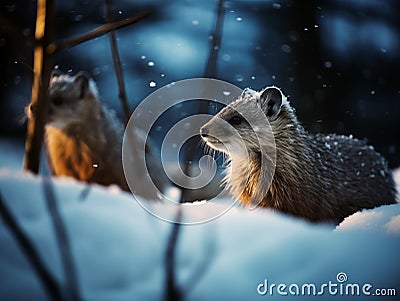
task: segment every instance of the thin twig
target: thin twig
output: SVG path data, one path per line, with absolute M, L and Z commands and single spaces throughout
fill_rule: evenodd
M 205 274 L 210 267 L 212 263 L 215 259 L 216 251 L 216 244 L 214 235 L 207 235 L 206 237 L 208 244 L 203 247 L 206 248 L 206 252 L 203 252 L 203 257 L 199 258 L 199 262 L 196 269 L 194 267 L 192 274 L 188 279 L 183 287 L 185 287 L 187 293 L 194 289 L 197 284 L 198 284 L 200 280 Z
M 168 242 L 167 249 L 165 254 L 166 268 L 165 298 L 166 301 L 180 301 L 184 299 L 181 288 L 177 285 L 176 281 L 175 262 L 176 249 L 177 241 L 181 224 L 180 224 L 182 217 L 182 209 L 179 205 L 178 210 Z
M 180 229 L 181 227 L 182 214 L 182 209 L 179 205 L 176 218 L 168 241 L 165 260 L 166 260 L 166 275 L 165 300 L 168 301 L 179 301 L 184 300 L 184 296 L 183 291 L 176 282 L 176 269 L 175 265 L 176 247 Z M 217 7 L 217 18 L 213 34 L 213 38 L 208 59 L 205 70 L 205 77 L 209 77 L 212 78 L 216 76 L 218 52 L 222 38 L 222 32 L 224 13 L 224 0 L 219 0 Z M 192 161 L 196 155 L 197 147 L 193 147 L 197 142 L 193 141 L 194 145 L 192 147 L 186 148 L 185 156 L 184 169 L 185 173 L 190 176 L 190 166 L 189 161 Z M 184 187 L 181 194 L 180 202 L 181 204 L 186 201 L 187 190 Z M 201 113 L 208 111 L 208 106 L 204 107 L 200 103 L 198 107 L 198 112 Z M 205 273 L 206 267 L 199 272 Z
M 110 43 L 113 61 L 115 71 L 117 79 L 118 86 L 119 92 L 119 98 L 121 102 L 123 108 L 125 119 L 125 124 L 127 124 L 129 120 L 130 116 L 130 110 L 127 99 L 125 88 L 124 81 L 121 64 L 118 48 L 115 31 L 110 31 Z M 106 0 L 106 22 L 110 25 L 112 21 L 111 12 L 111 0 Z
M 212 35 L 212 41 L 211 45 L 208 59 L 204 74 L 204 77 L 209 78 L 215 78 L 217 71 L 217 65 L 218 55 L 221 44 L 222 38 L 222 34 L 224 18 L 224 0 L 219 0 L 217 7 L 217 18 L 213 34 Z
M 57 243 L 59 250 L 64 271 L 66 287 L 66 293 L 69 297 L 68 299 L 77 301 L 81 300 L 77 274 L 76 271 L 73 259 L 73 255 L 71 250 L 70 243 L 66 228 L 64 224 L 60 213 L 57 206 L 57 203 L 53 185 L 50 177 L 48 177 L 43 179 L 43 188 L 46 200 L 47 207 L 49 212 L 54 229 Z
M 140 13 L 132 17 L 125 19 L 124 20 L 106 24 L 98 27 L 93 30 L 81 35 L 56 44 L 54 43 L 49 47 L 48 51 L 52 53 L 57 52 L 66 48 L 69 48 L 108 33 L 120 28 L 124 27 L 137 22 L 150 15 L 149 11 L 148 12 Z
M 112 31 L 134 23 L 149 15 L 149 12 L 142 13 L 130 18 L 121 21 L 103 25 L 85 34 L 57 44 L 53 43 L 54 13 L 54 0 L 38 0 L 35 40 L 34 65 L 34 82 L 32 88 L 32 96 L 31 105 L 36 108 L 36 113 L 29 119 L 27 131 L 25 160 L 24 161 L 24 169 L 29 170 L 37 174 L 39 171 L 41 147 L 44 135 L 44 126 L 48 108 L 47 93 L 52 65 L 52 55 L 56 52 L 66 48 L 71 47 Z
M 218 53 L 220 48 L 222 37 L 223 24 L 224 16 L 224 0 L 219 0 L 216 9 L 217 13 L 216 14 L 217 16 L 215 26 L 212 35 L 212 41 L 210 45 L 210 49 L 209 54 L 204 73 L 204 77 L 209 78 L 216 78 L 217 69 Z M 199 155 L 198 149 L 200 148 L 196 147 L 200 144 L 201 139 L 198 135 L 197 138 L 192 140 L 191 144 L 188 144 L 185 150 L 184 165 L 184 170 L 186 174 L 190 176 L 190 162 L 195 162 Z M 196 110 L 198 114 L 205 114 L 209 112 L 209 104 L 206 102 L 198 102 Z M 180 202 L 185 202 L 188 198 L 187 196 L 189 192 L 187 189 L 184 189 L 182 195 L 183 200 Z
M 18 224 L 11 212 L 6 205 L 0 192 L 0 214 L 5 224 L 8 228 L 17 242 L 24 255 L 25 255 L 38 277 L 48 295 L 51 299 L 56 301 L 64 299 L 59 286 L 54 278 L 51 274 L 47 269 L 46 266 L 40 257 L 39 253 L 34 246 L 34 245 Z

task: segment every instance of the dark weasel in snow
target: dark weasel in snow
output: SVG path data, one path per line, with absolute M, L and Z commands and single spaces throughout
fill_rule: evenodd
M 122 146 L 124 134 L 124 127 L 113 111 L 108 109 L 101 101 L 95 83 L 87 73 L 80 72 L 74 76 L 64 74 L 58 70 L 54 70 L 50 80 L 49 89 L 49 109 L 45 126 L 45 145 L 50 168 L 53 174 L 57 176 L 67 176 L 90 183 L 97 183 L 108 186 L 114 184 L 119 186 L 126 191 L 130 191 L 124 173 L 122 161 Z M 157 156 L 154 150 L 150 137 L 146 137 L 145 133 L 139 129 L 134 129 L 131 136 L 132 146 L 128 149 L 133 152 L 129 162 L 133 167 L 129 174 L 138 187 L 144 187 L 143 180 L 145 175 L 149 172 L 154 175 L 156 185 L 162 191 L 168 184 L 167 178 L 163 176 L 161 164 L 156 160 Z M 139 159 L 135 148 L 145 144 L 145 155 L 148 160 L 148 170 L 137 169 L 134 161 Z M 149 199 L 159 199 L 156 191 L 144 189 L 136 194 Z M 26 110 L 29 118 L 35 113 L 35 108 L 28 106 Z
M 396 190 L 394 180 L 385 160 L 382 156 L 364 142 L 350 137 L 332 134 L 325 136 L 320 134 L 314 135 L 306 131 L 300 123 L 281 90 L 275 87 L 268 87 L 259 92 L 247 88 L 238 99 L 223 109 L 200 129 L 201 136 L 211 148 L 227 153 L 229 163 L 225 182 L 231 193 L 245 205 L 251 205 L 263 187 L 262 195 L 257 201 L 258 206 L 272 209 L 315 222 L 332 222 L 339 223 L 346 217 L 364 208 L 374 208 L 378 206 L 396 203 Z M 268 175 L 261 174 L 261 159 L 268 156 L 269 148 L 274 146 L 267 141 L 255 137 L 258 129 L 268 126 L 265 119 L 257 117 L 246 119 L 241 112 L 245 112 L 247 116 L 257 116 L 256 112 L 261 109 L 268 120 L 276 147 L 276 160 L 275 171 L 268 187 L 258 185 L 260 177 L 268 179 Z M 237 137 L 241 137 L 241 142 L 247 150 L 247 157 L 240 152 L 234 153 L 239 142 Z M 231 135 L 233 129 L 237 135 Z M 231 165 L 235 165 L 234 171 Z

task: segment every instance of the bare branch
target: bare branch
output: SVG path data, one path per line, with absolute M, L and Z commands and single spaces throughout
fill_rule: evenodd
M 224 0 L 219 0 L 216 9 L 216 21 L 215 26 L 213 30 L 212 37 L 209 54 L 204 73 L 204 77 L 211 78 L 216 77 L 218 54 L 222 38 L 222 34 L 224 15 L 225 10 L 224 5 Z M 197 145 L 199 145 L 201 137 L 197 136 L 196 139 L 193 139 L 190 144 L 187 145 L 185 149 L 184 164 L 183 168 L 185 173 L 190 176 L 191 167 L 189 162 L 195 162 L 199 155 Z M 205 102 L 199 102 L 196 109 L 196 114 L 203 114 L 209 112 L 209 104 Z M 188 201 L 188 193 L 190 196 L 190 191 L 183 189 L 181 202 Z
M 75 38 L 63 42 L 58 45 L 53 42 L 54 14 L 54 0 L 38 0 L 35 39 L 34 64 L 34 80 L 32 88 L 32 95 L 31 106 L 35 108 L 36 113 L 29 119 L 28 126 L 26 144 L 26 151 L 24 165 L 24 170 L 29 170 L 37 174 L 39 170 L 40 152 L 44 134 L 44 125 L 48 109 L 47 94 L 52 66 L 52 56 L 55 52 L 78 44 L 94 38 L 109 32 L 136 22 L 137 22 L 150 14 L 146 12 L 139 14 L 133 17 L 117 22 L 108 24 L 101 26 L 94 30 Z
M 125 119 L 125 124 L 127 124 L 129 120 L 131 114 L 127 99 L 124 82 L 123 74 L 121 64 L 116 37 L 115 31 L 110 31 L 110 44 L 111 48 L 114 67 L 117 79 L 118 86 L 119 92 L 119 98 L 121 102 L 123 108 Z M 108 24 L 111 24 L 112 19 L 111 14 L 111 0 L 106 0 L 106 20 Z
M 43 188 L 46 200 L 47 208 L 49 212 L 55 233 L 55 237 L 57 242 L 64 271 L 66 287 L 65 291 L 69 298 L 68 299 L 77 301 L 81 300 L 79 290 L 78 279 L 74 263 L 69 239 L 66 228 L 64 224 L 60 213 L 58 209 L 54 189 L 50 177 L 46 178 L 48 179 L 43 178 Z
M 1 194 L 0 195 L 0 215 L 3 219 L 4 223 L 8 228 L 12 234 L 26 258 L 36 273 L 44 288 L 47 293 L 52 300 L 65 300 L 56 281 L 46 267 L 34 245 L 18 224 L 17 220 L 14 217 L 11 212 L 6 205 Z
M 208 271 L 216 257 L 217 250 L 216 246 L 215 235 L 211 234 L 206 236 L 207 241 L 204 247 L 206 250 L 202 254 L 202 258 L 199 257 L 199 261 L 196 268 L 193 268 L 192 275 L 188 279 L 184 285 L 181 286 L 185 288 L 185 293 L 190 293 L 200 281 L 200 280 L 205 274 Z
M 204 74 L 204 77 L 209 78 L 215 78 L 217 71 L 217 60 L 222 38 L 222 34 L 224 17 L 224 0 L 219 0 L 217 7 L 217 18 L 213 34 L 212 35 L 212 41 L 211 45 L 208 59 Z
M 178 286 L 176 282 L 175 262 L 176 248 L 177 241 L 179 234 L 180 227 L 180 223 L 182 218 L 182 210 L 179 205 L 176 220 L 173 226 L 170 236 L 168 240 L 167 248 L 165 256 L 166 268 L 165 298 L 166 301 L 180 301 L 184 299 L 183 297 L 182 290 Z
M 32 93 L 31 106 L 35 108 L 35 114 L 30 114 L 32 115 L 28 122 L 26 144 L 26 150 L 24 164 L 24 169 L 29 170 L 37 174 L 39 171 L 40 155 L 44 132 L 44 125 L 48 110 L 47 93 L 52 65 L 52 56 L 46 50 L 53 39 L 54 17 L 54 0 L 38 0 L 37 9 L 37 17 L 36 21 L 34 59 L 34 79 L 32 89 Z
M 165 300 L 167 301 L 178 300 L 179 301 L 184 299 L 184 292 L 178 285 L 176 282 L 176 274 L 175 261 L 177 240 L 181 226 L 180 223 L 182 219 L 182 210 L 179 206 L 175 224 L 174 222 L 172 230 L 168 243 L 165 260 L 166 260 L 166 281 Z M 217 18 L 213 34 L 213 38 L 208 59 L 205 70 L 205 77 L 209 77 L 212 78 L 216 76 L 216 69 L 219 49 L 222 37 L 222 29 L 224 14 L 224 0 L 219 0 L 217 7 Z M 193 141 L 192 147 L 187 147 L 185 151 L 185 155 L 184 170 L 186 174 L 190 176 L 190 166 L 189 162 L 195 158 L 197 151 L 197 147 L 193 147 L 197 142 Z M 188 190 L 183 189 L 181 194 L 180 203 L 186 202 Z M 199 113 L 208 112 L 208 106 L 203 108 L 203 104 L 200 104 L 197 109 Z M 204 269 L 200 269 L 198 276 L 201 277 L 206 270 L 208 266 L 204 263 Z M 191 281 L 196 279 L 194 277 Z
M 148 11 L 123 20 L 121 21 L 110 23 L 100 26 L 93 30 L 74 38 L 61 42 L 57 44 L 54 43 L 50 45 L 48 50 L 50 53 L 54 53 L 64 49 L 72 47 L 87 41 L 108 33 L 115 30 L 129 25 L 137 22 L 150 15 Z

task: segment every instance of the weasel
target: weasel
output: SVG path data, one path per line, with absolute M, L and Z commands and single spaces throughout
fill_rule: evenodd
M 108 110 L 101 102 L 95 82 L 85 72 L 80 72 L 74 76 L 66 75 L 55 69 L 52 74 L 49 86 L 49 109 L 45 127 L 45 144 L 50 168 L 55 176 L 69 176 L 85 182 L 92 182 L 107 185 L 116 184 L 124 190 L 129 191 L 122 165 L 122 142 L 124 134 L 123 126 L 113 111 Z M 148 141 L 146 141 L 146 156 L 152 166 L 157 172 L 160 167 L 155 165 L 151 157 L 155 154 L 148 146 Z M 138 182 L 142 177 L 147 171 L 134 171 Z M 141 196 L 148 198 L 156 198 L 158 194 L 150 192 Z M 140 133 L 134 133 L 134 139 L 147 139 Z M 159 186 L 162 190 L 166 183 L 163 178 Z M 28 117 L 36 110 L 30 106 Z
M 268 87 L 259 92 L 246 88 L 238 99 L 224 108 L 200 129 L 200 134 L 209 147 L 227 154 L 229 163 L 225 180 L 230 192 L 245 205 L 249 205 L 256 201 L 258 206 L 269 208 L 314 222 L 330 222 L 339 223 L 346 217 L 364 208 L 372 208 L 383 205 L 396 203 L 396 190 L 393 178 L 383 157 L 362 141 L 345 136 L 332 134 L 326 135 L 308 133 L 298 120 L 287 99 L 278 87 Z M 261 169 L 261 160 L 265 159 L 270 164 L 270 153 L 276 144 L 276 153 L 275 174 L 269 174 L 271 169 Z M 255 137 L 260 128 L 266 128 L 270 126 L 275 144 L 271 143 L 270 137 Z M 242 143 L 246 152 L 235 152 Z M 258 184 L 260 179 L 265 182 L 264 187 Z M 261 110 L 265 117 L 255 114 Z M 244 115 L 251 117 L 246 119 Z

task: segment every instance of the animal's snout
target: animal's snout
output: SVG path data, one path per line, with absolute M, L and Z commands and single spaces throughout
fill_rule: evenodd
M 204 136 L 204 138 L 209 136 L 209 130 L 207 128 L 203 127 L 200 129 L 200 134 L 203 138 Z

